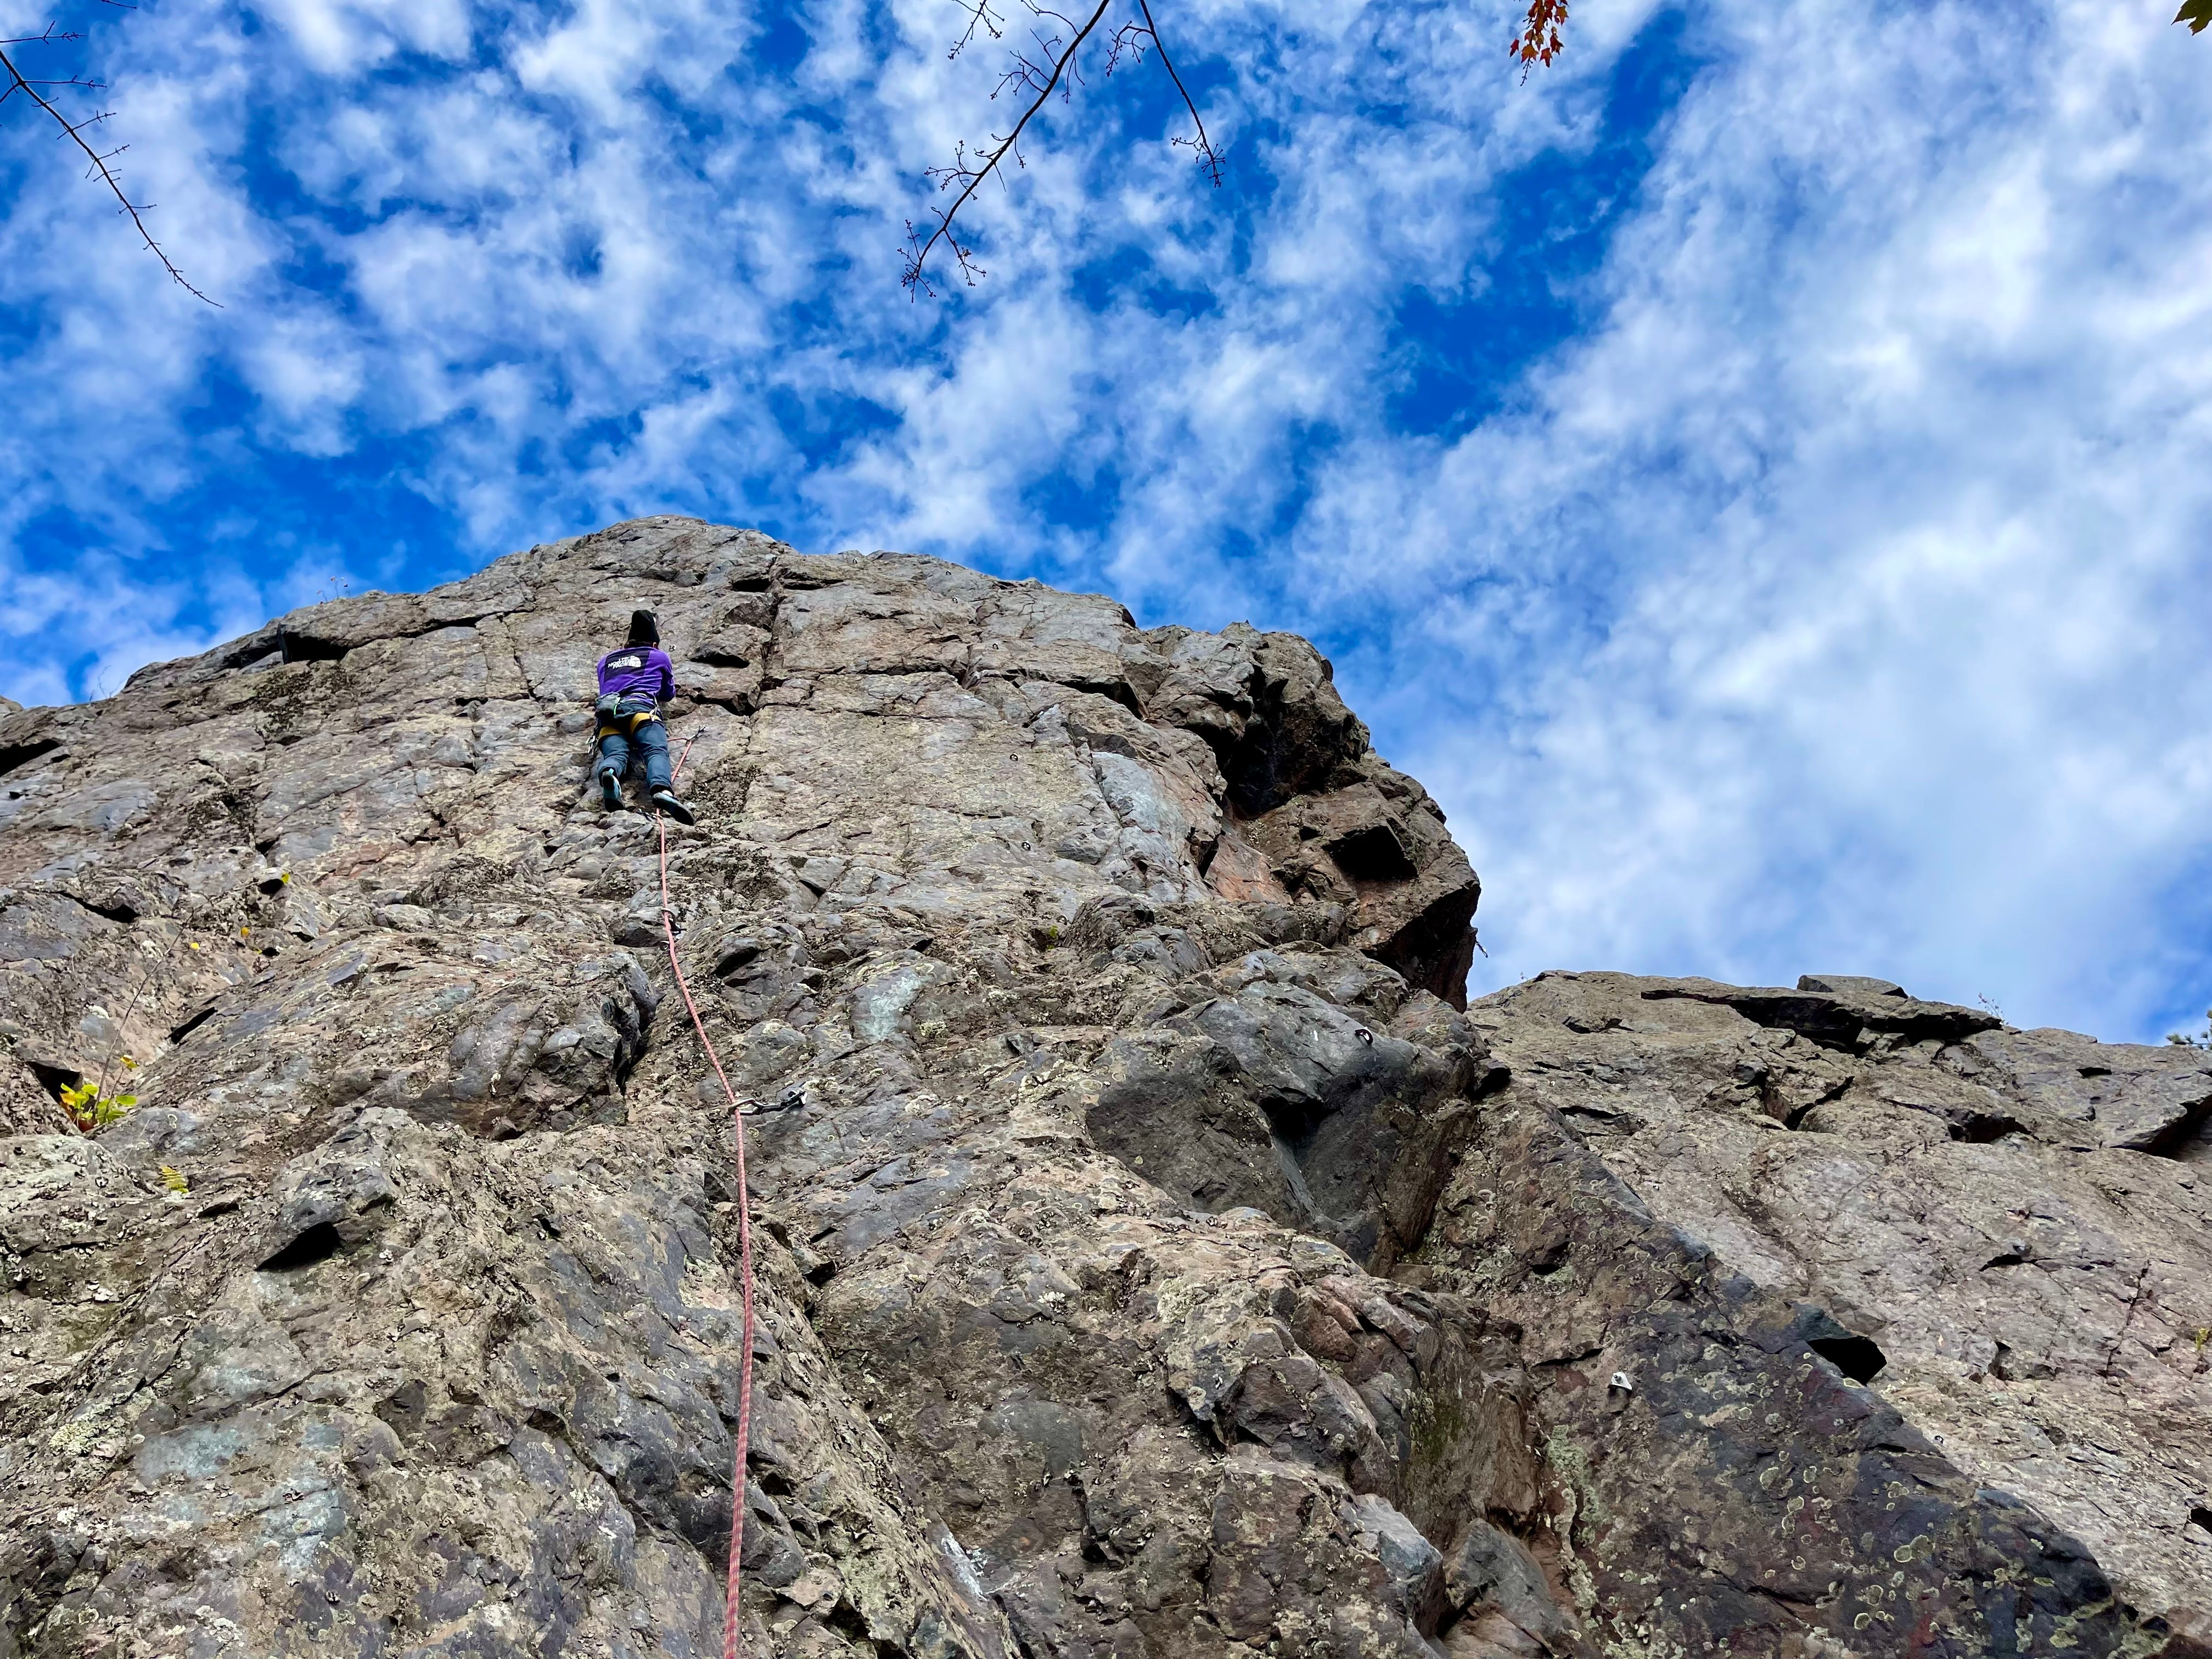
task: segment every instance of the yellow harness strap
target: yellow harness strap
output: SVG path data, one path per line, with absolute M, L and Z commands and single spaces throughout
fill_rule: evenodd
M 659 720 L 660 715 L 657 710 L 646 710 L 633 714 L 601 716 L 596 734 L 601 738 L 610 733 L 631 736 L 645 723 Z

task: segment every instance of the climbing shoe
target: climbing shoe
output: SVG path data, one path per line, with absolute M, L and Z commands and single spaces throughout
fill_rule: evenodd
M 696 822 L 692 811 L 677 798 L 672 792 L 664 789 L 653 792 L 651 797 L 652 803 L 656 810 L 673 818 L 680 823 L 689 825 Z
M 621 811 L 623 804 L 618 778 L 611 772 L 602 772 L 599 777 L 600 793 L 603 805 L 607 811 Z

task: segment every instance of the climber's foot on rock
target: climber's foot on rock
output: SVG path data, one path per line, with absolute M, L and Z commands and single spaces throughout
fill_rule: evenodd
M 603 806 L 609 812 L 621 810 L 623 804 L 619 782 L 612 773 L 602 773 L 599 781 L 600 795 Z
M 696 822 L 693 811 L 670 791 L 665 789 L 654 792 L 651 798 L 653 805 L 657 811 L 672 817 L 680 823 L 689 825 Z

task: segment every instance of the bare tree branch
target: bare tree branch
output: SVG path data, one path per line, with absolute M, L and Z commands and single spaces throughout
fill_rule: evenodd
M 930 170 L 928 176 L 937 179 L 940 191 L 957 182 L 963 186 L 949 209 L 937 209 L 937 224 L 925 241 L 908 222 L 910 256 L 902 277 L 902 287 L 935 294 L 923 276 L 925 263 L 940 240 L 947 241 L 966 281 L 971 285 L 982 271 L 973 264 L 972 251 L 950 234 L 953 219 L 986 179 L 996 173 L 1029 123 L 1047 101 L 1082 44 L 1114 2 L 1102 0 L 1065 51 L 1052 60 L 1050 72 L 1009 134 L 995 142 L 978 168 L 966 166 L 964 144 L 957 152 L 952 167 Z M 1017 67 L 1006 78 L 1030 80 L 1036 72 L 1018 54 Z
M 153 238 L 142 216 L 154 205 L 132 203 L 121 186 L 115 170 L 109 165 L 129 147 L 122 145 L 103 154 L 86 141 L 84 131 L 106 119 L 111 112 L 101 112 L 81 122 L 72 122 L 40 92 L 40 87 L 71 86 L 91 90 L 100 89 L 100 84 L 73 76 L 64 80 L 34 80 L 25 76 L 6 50 L 0 50 L 0 70 L 4 70 L 10 82 L 0 92 L 0 104 L 20 90 L 50 116 L 70 142 L 88 158 L 87 178 L 97 176 L 118 201 L 121 213 L 128 216 L 148 250 L 153 252 L 173 281 L 202 302 L 221 307 L 187 280 Z M 77 34 L 57 33 L 51 26 L 43 36 L 4 41 L 0 46 L 52 44 L 82 38 Z
M 985 31 L 994 41 L 1003 37 L 1003 16 L 994 9 L 987 0 L 960 0 L 963 9 L 969 13 L 969 22 L 961 37 L 948 52 L 948 58 L 957 58 L 973 40 L 979 27 Z
M 1057 89 L 1065 100 L 1082 79 L 1077 55 L 1114 2 L 1102 0 L 1082 25 L 1040 0 L 1023 0 L 1037 19 L 1052 21 L 1073 33 L 1062 48 L 1063 33 L 1032 30 L 1038 56 L 1018 49 L 993 94 L 994 100 L 1018 83 L 1035 94 L 1010 133 L 975 149 L 973 160 L 966 143 L 958 143 L 952 165 L 925 171 L 940 191 L 959 186 L 949 206 L 935 208 L 936 222 L 926 240 L 909 220 L 907 260 L 901 282 L 911 292 L 936 294 L 924 273 L 927 259 L 941 241 L 949 246 L 964 281 L 970 285 L 987 272 L 974 263 L 972 249 L 961 242 L 953 230 L 954 220 L 984 181 L 996 173 L 1003 179 L 1003 162 L 1011 154 L 1017 166 L 1024 165 L 1017 143 L 1027 125 Z M 1136 0 L 1144 21 L 1126 21 L 1116 32 L 1109 52 L 1105 73 L 1112 75 L 1125 54 L 1140 60 L 1148 44 L 1156 50 L 1194 122 L 1197 136 L 1172 141 L 1192 149 L 1212 185 L 1221 185 L 1223 160 L 1206 131 L 1194 100 L 1176 70 L 1146 0 Z M 969 22 L 947 56 L 958 57 L 982 31 L 995 40 L 1003 37 L 1003 17 L 988 0 L 959 0 Z

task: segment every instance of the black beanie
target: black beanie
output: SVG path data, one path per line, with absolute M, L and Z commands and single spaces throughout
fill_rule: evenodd
M 655 617 L 650 611 L 633 611 L 627 642 L 629 646 L 658 646 L 659 641 Z

